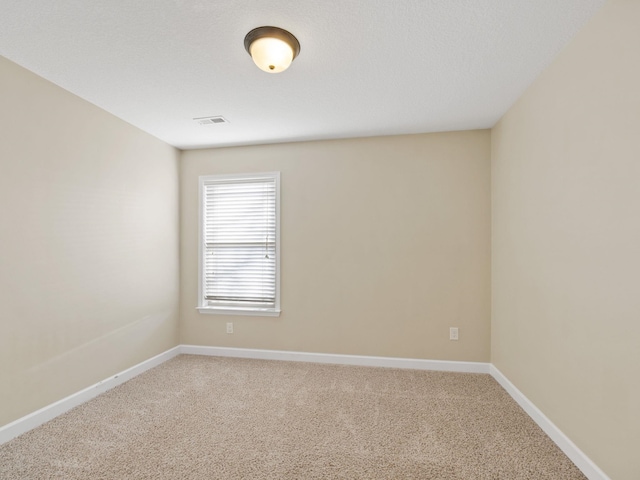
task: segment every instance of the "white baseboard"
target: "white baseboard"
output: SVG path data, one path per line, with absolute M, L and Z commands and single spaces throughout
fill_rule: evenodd
M 350 365 L 376 367 L 384 367 L 405 369 L 428 370 L 473 373 L 489 373 L 490 363 L 432 360 L 369 356 L 337 354 L 313 353 L 286 351 L 204 346 L 188 345 L 181 345 L 181 353 L 186 354 L 243 358 L 290 361 Z
M 155 356 L 128 369 L 1 427 L 0 428 L 0 445 L 43 424 L 152 368 L 153 368 L 180 354 L 203 355 L 290 361 L 382 367 L 476 373 L 489 373 L 489 363 L 429 360 L 366 356 L 311 353 L 284 351 L 181 345 Z
M 205 346 L 187 345 L 179 345 L 128 369 L 19 419 L 0 428 L 0 445 L 42 424 L 95 397 L 180 354 L 290 361 L 408 369 L 491 374 L 494 378 L 590 480 L 611 480 L 608 476 L 599 468 L 550 420 L 491 363 L 431 360 L 336 354 L 331 354 Z
M 51 404 L 6 425 L 0 427 L 0 445 L 22 434 L 47 422 L 79 405 L 93 398 L 174 357 L 180 353 L 180 347 L 177 346 L 138 364 L 126 370 Z
M 546 416 L 518 389 L 508 379 L 495 365 L 490 364 L 490 373 L 493 377 L 552 440 L 582 472 L 589 480 L 610 480 L 610 478 L 583 452 Z

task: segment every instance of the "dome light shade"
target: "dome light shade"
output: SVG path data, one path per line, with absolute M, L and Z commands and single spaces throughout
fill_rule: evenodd
M 265 26 L 251 30 L 246 36 L 244 40 L 245 48 L 252 58 L 255 64 L 262 70 L 269 73 L 278 73 L 287 69 L 300 51 L 300 45 L 297 39 L 290 33 L 285 30 L 275 27 Z

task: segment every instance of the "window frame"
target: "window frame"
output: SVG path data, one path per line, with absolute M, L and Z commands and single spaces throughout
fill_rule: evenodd
M 198 290 L 197 311 L 202 314 L 262 316 L 279 316 L 281 312 L 280 303 L 280 171 L 270 172 L 239 174 L 229 174 L 203 175 L 199 176 L 198 209 Z M 267 308 L 243 306 L 239 307 L 219 306 L 208 305 L 204 297 L 205 273 L 204 259 L 205 245 L 204 231 L 205 221 L 204 214 L 205 186 L 210 183 L 221 182 L 232 182 L 236 180 L 241 183 L 251 179 L 261 180 L 266 178 L 275 180 L 275 236 L 276 267 L 275 278 L 275 306 Z

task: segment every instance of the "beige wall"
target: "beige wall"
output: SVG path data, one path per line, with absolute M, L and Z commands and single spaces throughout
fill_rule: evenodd
M 490 175 L 490 133 L 485 131 L 312 142 L 183 152 L 181 164 L 181 343 L 191 344 L 450 360 L 489 361 Z M 197 234 L 197 190 L 199 174 L 281 171 L 281 229 L 282 315 L 278 318 L 205 315 L 196 312 L 198 243 Z M 449 326 L 460 327 L 460 341 L 448 341 Z M 235 334 L 225 334 L 225 322 L 234 321 Z
M 606 5 L 497 125 L 492 133 L 493 230 L 492 264 L 492 362 L 603 470 L 615 480 L 640 479 L 640 257 L 640 1 L 613 1 Z
M 0 425 L 10 422 L 174 346 L 177 342 L 178 268 L 178 151 L 52 84 L 0 57 Z

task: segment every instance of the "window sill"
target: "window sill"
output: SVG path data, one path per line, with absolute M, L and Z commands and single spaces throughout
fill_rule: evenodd
M 198 312 L 202 314 L 225 315 L 261 316 L 280 317 L 281 309 L 251 309 L 231 308 L 225 307 L 221 308 L 215 307 L 197 307 Z

